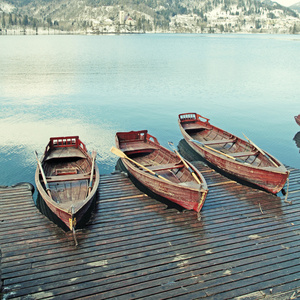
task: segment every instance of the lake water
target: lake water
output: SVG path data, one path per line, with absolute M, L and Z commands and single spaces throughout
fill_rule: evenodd
M 0 36 L 0 168 L 0 185 L 11 185 L 21 182 L 33 182 L 36 165 L 34 150 L 41 156 L 50 136 L 79 135 L 90 151 L 94 149 L 98 152 L 97 161 L 102 174 L 113 172 L 117 159 L 110 151 L 116 131 L 148 129 L 165 147 L 170 140 L 177 144 L 182 138 L 177 122 L 178 113 L 196 112 L 210 119 L 211 123 L 241 137 L 246 134 L 251 140 L 289 166 L 300 168 L 300 155 L 294 137 L 300 130 L 293 117 L 300 113 L 299 85 L 300 81 L 300 36 L 287 35 L 181 35 L 160 34 L 155 35 L 97 36 Z

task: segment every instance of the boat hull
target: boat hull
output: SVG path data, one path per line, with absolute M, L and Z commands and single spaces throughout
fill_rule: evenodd
M 43 193 L 43 187 L 38 187 L 37 185 L 37 191 L 38 189 L 39 196 L 44 203 L 51 212 L 54 216 L 46 212 L 46 210 L 42 208 L 42 206 L 40 203 L 39 205 L 41 212 L 44 214 L 51 220 L 58 225 L 60 225 L 60 223 L 56 222 L 55 217 L 56 217 L 65 225 L 61 226 L 64 229 L 72 230 L 71 224 L 72 220 L 72 219 L 77 221 L 76 222 L 75 229 L 80 228 L 85 224 L 88 218 L 87 219 L 87 214 L 90 215 L 88 212 L 90 211 L 93 204 L 96 200 L 96 191 L 85 204 L 82 208 L 73 215 L 69 212 L 65 210 L 61 209 L 54 205 L 53 205 L 52 201 L 49 201 L 49 197 Z
M 235 160 L 229 158 L 225 156 L 214 152 L 207 148 L 203 147 L 192 141 L 193 139 L 186 131 L 183 127 L 179 117 L 179 126 L 182 134 L 187 143 L 201 156 L 212 165 L 217 168 L 244 181 L 248 182 L 257 186 L 271 193 L 275 194 L 282 190 L 284 186 L 289 175 L 289 173 L 284 166 L 277 161 L 274 157 L 267 153 L 269 157 L 278 163 L 278 167 L 265 167 L 263 168 L 252 166 L 249 164 L 241 163 Z
M 46 170 L 49 172 L 47 164 L 51 165 L 51 172 L 68 172 L 56 176 L 45 173 L 45 178 L 47 175 L 47 184 L 50 188 L 50 196 L 48 192 L 39 166 L 37 168 L 35 174 L 35 181 L 39 196 L 44 202 L 51 212 L 71 230 L 78 228 L 78 224 L 81 224 L 95 199 L 100 179 L 99 170 L 97 164 L 92 162 L 92 158 L 86 149 L 85 145 L 80 141 L 78 137 L 66 137 L 62 138 L 51 138 L 49 141 L 59 139 L 64 140 L 77 141 L 69 145 L 67 144 L 53 146 L 53 142 L 49 142 L 46 148 L 42 161 L 43 168 L 46 167 Z M 68 157 L 72 152 L 76 151 L 77 155 L 76 159 L 80 159 L 82 166 L 79 167 L 78 170 L 84 167 L 90 171 L 88 174 L 73 174 L 71 169 L 66 168 L 70 163 L 69 161 L 73 159 L 72 155 Z M 93 166 L 93 177 L 91 189 L 88 189 L 88 182 L 90 178 L 92 166 Z M 52 156 L 55 151 L 59 153 L 53 158 Z M 52 161 L 48 163 L 47 158 Z M 54 220 L 50 215 L 49 219 Z M 52 160 L 56 159 L 57 163 Z M 74 164 L 78 164 L 77 160 Z M 65 194 L 65 199 L 62 198 Z M 63 164 L 65 160 L 67 163 Z M 63 165 L 65 167 L 60 169 Z
M 297 124 L 300 126 L 300 115 L 294 117 Z
M 200 172 L 190 163 L 186 161 L 177 154 L 167 149 L 159 144 L 156 138 L 150 135 L 145 131 L 120 132 L 116 134 L 116 147 L 125 153 L 125 157 L 121 157 L 122 162 L 128 173 L 145 187 L 157 195 L 175 203 L 189 210 L 194 210 L 198 213 L 202 208 L 208 192 L 206 181 Z M 139 162 L 137 166 L 137 158 Z M 147 164 L 147 168 L 143 166 Z
M 140 171 L 125 159 L 122 159 L 122 163 L 123 163 L 127 171 L 139 182 L 150 190 L 156 194 L 189 210 L 193 210 L 197 212 L 200 212 L 202 208 L 205 201 L 208 190 L 193 189 L 187 188 L 183 186 L 179 186 L 176 184 L 172 184 L 165 181 L 156 177 Z

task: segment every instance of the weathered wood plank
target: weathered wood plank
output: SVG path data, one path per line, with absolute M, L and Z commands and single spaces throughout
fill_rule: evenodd
M 211 187 L 201 214 L 201 221 L 197 221 L 195 212 L 167 208 L 168 204 L 149 197 L 132 185 L 129 179 L 121 174 L 101 176 L 98 199 L 96 209 L 86 228 L 78 231 L 79 248 L 74 248 L 71 233 L 64 232 L 39 213 L 29 196 L 28 201 L 32 204 L 25 208 L 31 219 L 25 218 L 21 210 L 11 210 L 17 201 L 8 201 L 0 202 L 0 208 L 5 207 L 4 229 L 0 228 L 0 245 L 2 252 L 2 277 L 7 298 L 29 297 L 40 299 L 55 297 L 55 299 L 73 299 L 76 290 L 76 298 L 90 299 L 115 298 L 121 299 L 136 298 L 198 298 L 219 299 L 241 297 L 248 295 L 269 295 L 269 289 L 273 288 L 273 294 L 287 292 L 299 288 L 300 234 L 300 195 L 297 191 L 297 180 L 299 180 L 299 170 L 291 170 L 290 189 L 288 200 L 293 199 L 292 205 L 283 202 L 284 196 L 275 196 L 232 182 L 223 184 L 229 180 L 201 164 L 208 182 L 216 185 Z M 23 200 L 26 204 L 26 195 L 22 195 Z

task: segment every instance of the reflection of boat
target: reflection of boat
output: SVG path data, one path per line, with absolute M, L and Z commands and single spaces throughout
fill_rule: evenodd
M 297 147 L 300 148 L 300 131 L 298 132 L 297 132 L 293 139 L 295 142 Z M 299 151 L 300 153 L 300 150 Z
M 193 165 L 181 158 L 179 154 L 176 154 L 160 145 L 156 138 L 147 133 L 147 129 L 142 131 L 120 132 L 116 133 L 116 145 L 118 149 L 112 148 L 112 152 L 121 157 L 123 163 L 128 172 L 140 183 L 158 195 L 178 204 L 187 209 L 192 209 L 199 212 L 203 205 L 208 191 L 206 181 L 202 175 Z
M 95 197 L 99 182 L 99 173 L 97 165 L 95 162 L 96 152 L 93 153 L 91 158 L 85 146 L 80 140 L 78 136 L 51 138 L 47 146 L 43 157 L 41 163 L 38 160 L 38 165 L 35 176 L 35 181 L 39 194 L 50 209 L 70 230 L 74 230 L 76 226 L 81 220 L 90 207 Z
M 180 129 L 186 141 L 192 148 L 209 162 L 217 168 L 248 182 L 256 185 L 272 193 L 277 193 L 282 189 L 288 177 L 289 173 L 282 163 L 269 154 L 265 152 L 249 140 L 245 141 L 225 131 L 210 124 L 208 119 L 194 113 L 179 114 L 179 123 Z
M 300 126 L 300 113 L 299 115 L 294 117 L 297 124 Z

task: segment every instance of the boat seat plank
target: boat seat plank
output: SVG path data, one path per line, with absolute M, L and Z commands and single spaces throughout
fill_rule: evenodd
M 45 160 L 46 161 L 53 159 L 61 158 L 61 159 L 73 157 L 84 158 L 86 158 L 84 154 L 78 149 L 76 148 L 70 147 L 68 148 L 64 148 L 54 149 L 50 154 Z
M 179 163 L 169 163 L 171 164 L 167 164 L 151 166 L 147 167 L 149 169 L 153 171 L 161 171 L 165 170 L 181 168 L 184 167 L 183 163 L 177 164 Z
M 199 189 L 201 185 L 193 181 L 188 181 L 190 182 L 184 182 L 178 183 L 182 186 L 192 188 Z
M 207 141 L 203 141 L 203 144 L 207 145 L 211 145 L 224 144 L 235 142 L 235 139 L 222 139 L 218 140 L 213 140 Z
M 138 151 L 147 150 L 155 150 L 156 148 L 155 146 L 145 143 L 137 142 L 134 142 L 130 143 L 126 143 L 126 145 L 122 144 L 121 146 L 121 150 L 124 152 Z
M 209 128 L 200 124 L 194 123 L 189 123 L 187 124 L 183 124 L 183 128 L 186 130 L 212 130 L 212 128 Z
M 248 152 L 242 152 L 230 153 L 231 156 L 236 157 L 252 156 L 256 155 L 259 153 L 256 151 L 251 151 L 253 152 L 246 151 Z
M 51 182 L 71 181 L 78 180 L 84 180 L 89 179 L 90 173 L 85 173 L 83 174 L 78 174 L 62 175 L 46 177 L 48 183 Z

